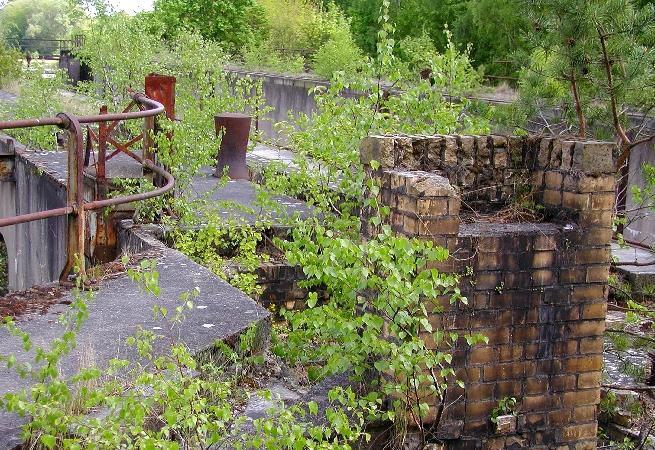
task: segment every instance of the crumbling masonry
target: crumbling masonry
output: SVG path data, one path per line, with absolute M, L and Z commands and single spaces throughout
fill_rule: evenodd
M 469 305 L 444 303 L 444 311 L 432 314 L 433 326 L 448 330 L 481 332 L 489 338 L 488 345 L 467 346 L 463 341 L 454 351 L 453 360 L 459 379 L 465 382 L 465 389 L 451 388 L 446 395 L 446 410 L 437 430 L 449 449 L 514 448 L 583 450 L 596 448 L 597 406 L 600 400 L 602 361 L 615 182 L 613 157 L 614 143 L 563 140 L 546 137 L 460 136 L 374 136 L 363 141 L 360 157 L 369 175 L 380 182 L 379 200 L 392 210 L 387 220 L 398 234 L 432 240 L 450 250 L 452 258 L 436 267 L 445 272 L 462 274 L 461 287 L 468 299 Z M 537 223 L 496 223 L 479 219 L 481 214 L 493 215 L 494 207 L 531 198 L 543 207 L 544 220 Z M 516 429 L 500 436 L 490 420 L 491 412 L 501 399 L 514 396 L 518 401 Z M 365 233 L 369 228 L 366 212 L 363 218 Z M 373 171 L 370 162 L 379 161 L 380 167 Z M 466 221 L 467 214 L 478 219 Z

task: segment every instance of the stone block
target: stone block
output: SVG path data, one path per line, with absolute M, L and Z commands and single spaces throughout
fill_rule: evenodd
M 0 156 L 15 156 L 15 143 L 14 139 L 8 136 L 0 136 Z
M 581 212 L 581 213 L 578 219 L 578 224 L 583 227 L 597 227 L 606 228 L 612 226 L 612 220 L 613 216 L 612 211 L 608 210 L 607 211 L 597 210 L 589 210 Z
M 459 136 L 458 139 L 460 143 L 461 153 L 460 152 L 461 164 L 466 166 L 470 166 L 474 164 L 475 142 L 474 137 L 470 136 Z
M 491 161 L 491 148 L 489 147 L 488 136 L 475 136 L 476 148 L 477 149 L 476 154 L 475 165 L 480 167 L 484 167 L 490 165 Z
M 493 164 L 495 168 L 504 169 L 509 166 L 509 159 L 508 150 L 504 148 L 495 148 L 493 156 Z
M 401 212 L 406 213 L 414 216 L 417 212 L 417 198 L 410 196 L 401 194 L 396 197 L 397 198 L 395 207 Z
M 615 205 L 616 200 L 616 196 L 612 193 L 593 193 L 591 196 L 591 207 L 596 210 L 613 210 Z
M 486 364 L 495 360 L 496 357 L 495 348 L 491 346 L 487 346 L 483 347 L 475 347 L 470 350 L 469 359 L 469 364 L 473 365 L 478 364 Z
M 616 180 L 614 175 L 602 175 L 597 177 L 591 176 L 581 176 L 579 183 L 579 192 L 583 193 L 586 192 L 598 193 L 599 192 L 605 192 L 614 193 L 616 184 Z
M 600 389 L 589 389 L 587 390 L 583 390 L 568 392 L 564 392 L 562 399 L 562 403 L 565 408 L 576 408 L 582 406 L 592 406 L 597 405 L 600 401 Z
M 580 194 L 564 191 L 562 197 L 562 206 L 566 208 L 580 211 L 589 209 L 591 204 L 591 194 Z
M 394 138 L 386 136 L 371 136 L 364 139 L 360 147 L 360 160 L 363 165 L 370 165 L 371 161 L 376 161 L 380 163 L 380 167 L 385 168 L 393 168 L 395 165 L 394 142 Z
M 567 170 L 571 169 L 573 161 L 573 156 L 575 145 L 575 141 L 560 141 L 561 151 L 561 164 L 560 166 L 562 170 Z
M 553 206 L 557 207 L 561 206 L 562 202 L 562 192 L 558 190 L 545 189 L 543 195 L 543 203 L 548 206 Z
M 586 281 L 589 283 L 607 283 L 609 276 L 609 265 L 604 265 L 602 266 L 592 266 L 587 268 L 587 272 Z
M 451 136 L 446 136 L 444 142 L 444 152 L 443 163 L 444 167 L 455 167 L 458 163 L 458 143 L 455 137 Z
M 483 383 L 481 384 L 472 384 L 466 387 L 465 393 L 467 402 L 479 402 L 483 401 L 492 400 L 494 396 L 495 384 L 493 383 Z
M 449 215 L 449 204 L 448 197 L 443 197 L 439 198 L 420 198 L 416 199 L 416 214 L 421 217 L 428 217 L 445 216 Z
M 604 348 L 604 342 L 602 337 L 592 337 L 588 338 L 584 338 L 580 340 L 580 354 L 598 354 L 603 352 Z M 598 318 L 604 319 L 604 316 Z
M 590 424 L 573 425 L 563 428 L 561 432 L 563 441 L 574 441 L 582 439 L 595 438 L 597 431 L 597 423 L 588 423 Z
M 573 419 L 577 422 L 584 422 L 594 420 L 596 419 L 597 409 L 595 405 L 590 405 L 588 406 L 578 406 L 574 408 L 573 413 Z
M 545 268 L 552 267 L 555 262 L 555 251 L 538 251 L 533 253 L 532 264 L 532 268 Z
M 406 188 L 408 194 L 420 197 L 441 197 L 454 196 L 457 194 L 455 189 L 450 183 L 448 179 L 442 176 L 432 173 L 419 171 L 406 174 Z
M 559 410 L 552 411 L 548 413 L 548 421 L 550 426 L 559 428 L 560 427 L 570 424 L 572 415 L 572 410 L 563 409 Z
M 555 280 L 555 274 L 552 270 L 544 269 L 539 269 L 532 272 L 532 282 L 534 286 L 544 286 L 553 284 Z
M 455 216 L 445 216 L 441 217 L 435 217 L 427 219 L 423 219 L 418 222 L 417 228 L 417 235 L 430 237 L 433 236 L 457 235 L 459 231 L 460 221 L 459 217 Z
M 537 157 L 537 167 L 541 169 L 547 168 L 549 167 L 551 150 L 552 149 L 553 139 L 551 138 L 542 138 L 540 142 Z
M 576 142 L 573 156 L 572 169 L 578 171 L 591 175 L 596 175 L 611 174 L 615 172 L 615 164 L 613 158 L 613 152 L 616 147 L 614 143 L 591 141 Z
M 408 137 L 396 137 L 394 140 L 394 167 L 402 167 L 411 170 L 420 170 L 422 155 L 415 155 L 412 139 Z
M 588 372 L 601 371 L 603 364 L 602 355 L 597 355 L 585 355 L 581 357 L 576 357 L 565 359 L 563 362 L 563 368 L 567 373 L 578 374 L 581 372 Z
M 583 373 L 579 374 L 578 379 L 578 389 L 589 389 L 600 388 L 601 385 L 602 373 L 600 370 L 595 372 L 591 372 Z
M 471 402 L 467 402 L 466 407 L 466 416 L 467 420 L 484 419 L 488 420 L 493 409 L 497 404 L 494 400 L 488 400 L 487 401 Z
M 545 172 L 545 184 L 548 189 L 557 190 L 561 190 L 564 176 L 562 172 L 552 170 L 548 170 L 550 171 Z
M 438 170 L 443 168 L 443 156 L 444 150 L 445 136 L 437 135 L 430 137 L 427 143 L 427 151 L 426 158 L 424 166 L 426 171 L 431 171 Z
M 551 382 L 551 388 L 554 392 L 558 392 L 569 391 L 575 389 L 577 384 L 576 375 L 556 375 L 552 377 Z
M 511 414 L 509 415 L 504 415 L 496 417 L 496 433 L 504 435 L 510 434 L 514 434 L 516 432 L 517 424 L 517 417 Z M 504 448 L 503 446 L 499 448 Z

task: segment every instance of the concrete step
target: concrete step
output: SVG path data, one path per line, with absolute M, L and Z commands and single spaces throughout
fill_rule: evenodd
M 164 338 L 156 341 L 153 351 L 156 355 L 165 353 L 173 342 L 182 342 L 195 354 L 212 349 L 217 341 L 233 342 L 253 325 L 259 328 L 260 346 L 267 346 L 271 314 L 240 291 L 177 251 L 168 248 L 147 232 L 138 228 L 133 230 L 125 230 L 121 233 L 123 249 L 147 253 L 148 257 L 156 259 L 161 295 L 156 298 L 140 289 L 124 274 L 102 283 L 89 310 L 89 317 L 78 334 L 77 348 L 60 363 L 63 376 L 70 377 L 82 367 L 92 364 L 102 368 L 114 357 L 137 361 L 136 351 L 125 344 L 125 339 L 141 329 L 151 331 Z M 21 329 L 29 333 L 35 344 L 45 346 L 62 333 L 62 328 L 56 318 L 69 307 L 64 304 L 73 300 L 68 292 L 61 300 L 62 304 L 54 305 L 46 314 L 19 318 L 18 322 Z M 172 313 L 181 302 L 180 296 L 197 288 L 200 294 L 194 300 L 194 308 L 185 313 L 185 320 L 172 328 L 166 320 L 153 317 L 153 305 L 164 306 Z M 26 420 L 7 413 L 0 413 L 0 449 L 12 448 L 20 442 L 20 428 Z M 30 382 L 3 368 L 0 372 L 0 395 L 29 387 Z M 21 342 L 0 329 L 0 355 L 16 354 L 20 362 L 29 360 L 22 350 Z
M 640 289 L 648 285 L 655 285 L 655 252 L 645 248 L 627 244 L 622 246 L 615 242 L 611 243 L 611 251 L 613 259 L 616 263 L 615 268 L 616 271 L 626 276 L 628 280 L 635 288 Z

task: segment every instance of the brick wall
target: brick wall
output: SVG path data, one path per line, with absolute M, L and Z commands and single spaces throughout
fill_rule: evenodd
M 613 144 L 597 142 L 576 142 L 542 137 L 464 136 L 373 136 L 362 142 L 361 157 L 369 175 L 380 182 L 379 201 L 390 207 L 391 213 L 386 219 L 397 233 L 432 240 L 448 248 L 454 256 L 436 267 L 443 271 L 463 274 L 460 284 L 470 304 L 445 305 L 445 310 L 430 317 L 434 326 L 448 330 L 481 332 L 489 338 L 488 344 L 471 347 L 461 342 L 452 354 L 458 378 L 465 382 L 465 389 L 450 387 L 438 435 L 452 449 L 505 448 L 596 449 L 596 412 L 599 401 L 612 213 L 614 205 Z M 490 211 L 527 194 L 542 205 L 546 220 L 539 223 L 498 223 L 462 220 L 464 210 Z M 491 412 L 502 398 L 514 396 L 518 401 L 517 431 L 500 436 L 490 420 Z M 365 235 L 374 232 L 363 212 L 363 228 Z M 380 167 L 373 171 L 370 162 L 379 161 Z
M 299 283 L 306 279 L 301 267 L 291 265 L 285 261 L 270 260 L 270 261 L 261 262 L 256 271 L 257 279 L 257 284 L 261 290 L 261 293 L 255 294 L 252 297 L 265 307 L 271 311 L 278 312 L 283 308 L 289 310 L 296 310 L 304 308 L 308 290 L 300 287 Z

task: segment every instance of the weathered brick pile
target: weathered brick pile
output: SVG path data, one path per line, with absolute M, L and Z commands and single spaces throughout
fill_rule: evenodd
M 271 261 L 262 262 L 257 269 L 256 274 L 258 279 L 257 284 L 261 288 L 261 293 L 253 296 L 258 302 L 268 309 L 278 312 L 283 308 L 289 310 L 302 309 L 308 292 L 307 289 L 301 288 L 299 283 L 306 278 L 300 266 L 293 266 L 284 261 L 271 260 Z
M 597 407 L 599 402 L 612 214 L 614 204 L 613 143 L 579 142 L 540 137 L 466 136 L 374 136 L 363 141 L 360 155 L 369 175 L 380 181 L 379 200 L 392 209 L 388 221 L 396 232 L 409 236 L 430 239 L 450 249 L 452 257 L 437 267 L 442 271 L 462 274 L 461 286 L 470 304 L 445 305 L 445 311 L 432 314 L 432 324 L 442 329 L 482 333 L 489 337 L 488 345 L 468 346 L 463 342 L 454 350 L 453 363 L 466 389 L 451 388 L 447 393 L 445 413 L 438 429 L 450 449 L 507 448 L 564 449 L 596 449 Z M 463 211 L 472 207 L 482 210 L 512 202 L 518 194 L 527 192 L 542 206 L 546 220 L 540 223 L 499 223 L 461 220 Z M 500 436 L 490 419 L 491 412 L 501 399 L 514 396 L 519 401 L 516 431 Z M 371 232 L 365 211 L 363 221 L 365 233 Z M 373 171 L 369 163 L 378 161 L 381 167 Z

